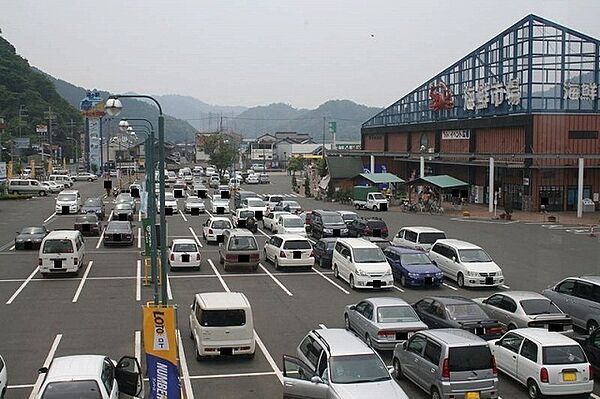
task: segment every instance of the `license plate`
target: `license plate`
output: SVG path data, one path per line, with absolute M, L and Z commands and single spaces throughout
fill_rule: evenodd
M 467 392 L 465 396 L 465 399 L 480 399 L 480 393 L 478 392 Z
M 293 259 L 301 259 L 301 251 L 294 251 L 293 254 Z
M 486 277 L 485 282 L 486 285 L 493 285 L 493 277 Z
M 190 262 L 190 255 L 183 255 L 181 256 L 182 262 L 186 263 L 189 262 Z
M 373 230 L 373 237 L 381 237 L 381 231 L 380 229 L 377 229 Z
M 379 280 L 374 280 L 373 282 L 373 286 L 376 288 L 380 288 L 381 286 L 381 281 Z
M 54 260 L 54 268 L 62 268 L 62 260 Z
M 563 381 L 568 382 L 576 381 L 577 377 L 576 378 L 576 373 L 572 372 L 566 372 L 562 374 L 563 378 Z
M 433 283 L 433 278 L 431 277 L 425 277 L 425 284 L 430 285 Z
M 340 237 L 340 230 L 338 229 L 334 229 L 333 232 L 333 237 Z

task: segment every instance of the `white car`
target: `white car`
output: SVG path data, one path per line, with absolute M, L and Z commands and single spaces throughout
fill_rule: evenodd
M 77 190 L 64 190 L 57 195 L 55 205 L 55 209 L 56 213 L 65 214 L 74 214 L 79 213 L 82 206 L 82 200 L 80 194 Z
M 7 383 L 8 377 L 7 367 L 1 355 L 0 356 L 0 398 L 4 398 L 6 393 L 8 382 Z
M 47 183 L 51 186 L 49 187 L 54 187 L 54 188 L 59 190 L 59 192 L 66 188 L 65 187 L 64 183 L 63 183 L 59 181 L 46 181 L 43 183 Z
M 217 195 L 213 195 L 211 203 L 212 203 L 212 212 L 215 214 L 222 214 L 229 213 L 230 210 L 229 205 L 229 199 L 224 199 Z
M 49 367 L 40 369 L 40 373 L 46 374 L 42 384 L 35 397 L 36 399 L 57 398 L 82 398 L 115 399 L 119 398 L 121 394 L 137 397 L 142 397 L 143 386 L 141 368 L 137 359 L 129 356 L 123 357 L 117 362 L 106 356 L 98 355 L 76 355 L 54 358 Z
M 278 217 L 272 229 L 273 233 L 284 234 L 295 234 L 300 235 L 306 237 L 307 233 L 305 227 L 304 222 L 299 216 L 288 214 L 289 215 L 283 214 Z
M 255 197 L 249 197 L 244 199 L 243 199 L 241 203 L 241 207 L 247 209 L 254 211 L 257 220 L 261 220 L 267 211 L 267 207 L 265 203 L 261 198 Z
M 499 267 L 486 252 L 478 246 L 464 241 L 453 239 L 441 239 L 436 241 L 429 252 L 429 256 L 433 263 L 443 272 L 446 277 L 456 281 L 459 288 L 468 287 L 496 287 L 504 284 L 504 279 L 502 271 Z
M 393 279 L 392 270 L 386 258 L 381 249 L 375 244 L 360 238 L 339 238 L 335 244 L 332 259 L 332 267 L 335 278 L 341 278 L 348 282 L 351 288 L 392 288 L 393 284 Z
M 174 184 L 177 180 L 177 174 L 173 171 L 168 171 L 166 177 L 167 183 L 170 184 Z
M 184 206 L 184 212 L 187 213 L 196 213 L 194 212 L 203 213 L 206 211 L 205 205 L 203 199 L 196 196 L 188 196 L 185 201 Z
M 174 214 L 178 212 L 178 207 L 177 200 L 172 192 L 165 192 L 165 215 Z M 160 202 L 159 198 L 156 198 L 157 208 L 157 212 L 160 213 Z
M 258 175 L 254 174 L 251 174 L 246 177 L 246 184 L 259 184 L 259 180 Z
M 192 239 L 174 239 L 171 244 L 168 251 L 168 259 L 170 268 L 185 267 L 194 268 L 198 271 L 200 269 L 201 257 L 197 243 Z
M 393 239 L 394 246 L 396 245 L 423 251 L 429 251 L 435 242 L 439 239 L 447 239 L 446 235 L 444 231 L 431 227 L 413 226 L 415 227 L 402 227 Z
M 274 226 L 279 216 L 284 215 L 291 215 L 291 213 L 286 211 L 271 211 L 269 212 L 268 212 L 263 216 L 263 220 L 262 220 L 264 228 L 273 231 Z
M 282 267 L 305 267 L 309 269 L 313 267 L 314 263 L 314 256 L 311 244 L 306 237 L 290 234 L 278 234 L 273 236 L 265 243 L 264 250 L 264 254 L 265 260 L 271 261 L 278 270 Z
M 268 210 L 273 210 L 276 205 L 280 202 L 284 200 L 284 198 L 282 195 L 274 194 L 269 194 L 271 195 L 266 195 L 264 198 L 265 204 L 266 202 Z
M 235 190 L 239 189 L 241 184 L 241 180 L 236 177 L 231 179 L 230 178 L 228 185 L 230 190 Z
M 75 181 L 88 181 L 90 182 L 98 180 L 98 176 L 92 173 L 86 172 L 81 172 L 71 178 Z
M 52 193 L 57 193 L 61 191 L 63 189 L 57 185 L 53 184 L 51 184 L 55 182 L 46 181 L 42 181 L 41 183 L 40 181 L 40 186 L 46 187 L 49 192 Z
M 574 340 L 559 333 L 537 328 L 525 328 L 508 331 L 502 338 L 489 342 L 490 349 L 495 357 L 497 367 L 504 373 L 527 387 L 530 398 L 540 398 L 544 396 L 581 395 L 587 397 L 593 391 L 594 385 L 592 367 L 580 345 Z
M 223 242 L 223 232 L 227 229 L 232 229 L 233 226 L 230 220 L 226 217 L 212 217 L 203 225 L 203 237 L 207 242 L 211 241 L 218 242 Z

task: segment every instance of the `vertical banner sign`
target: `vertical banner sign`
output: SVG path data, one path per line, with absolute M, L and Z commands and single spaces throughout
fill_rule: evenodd
M 177 362 L 176 324 L 175 311 L 175 307 L 143 306 L 143 331 L 144 345 L 150 389 L 147 399 L 180 399 L 180 393 L 179 374 Z
M 88 130 L 89 138 L 89 142 L 88 155 L 89 159 L 90 171 L 101 171 L 100 162 L 100 118 L 90 118 L 89 121 L 89 132 Z M 91 165 L 97 165 L 94 167 Z
M 144 236 L 145 250 L 145 254 L 146 256 L 150 256 L 151 252 L 151 242 L 150 237 L 152 233 L 152 227 L 149 218 L 144 218 L 142 220 Z
M 101 155 L 100 141 L 101 129 L 101 118 L 105 115 L 104 104 L 99 92 L 95 90 L 86 92 L 86 97 L 80 101 L 80 109 L 82 116 L 86 117 L 88 121 L 87 126 L 87 138 L 84 142 L 88 143 L 87 159 L 90 172 L 100 173 L 101 169 L 100 161 Z

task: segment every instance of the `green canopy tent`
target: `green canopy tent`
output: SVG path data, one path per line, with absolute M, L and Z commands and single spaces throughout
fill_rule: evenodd
M 425 199 L 423 205 L 422 198 L 419 198 L 419 203 L 427 209 L 431 204 L 435 203 L 435 207 L 441 207 L 441 195 L 443 191 L 453 189 L 468 187 L 469 183 L 460 180 L 448 175 L 436 175 L 434 176 L 427 176 L 413 180 L 407 183 L 411 188 L 419 186 L 431 186 L 433 193 L 421 192 L 421 194 Z
M 358 175 L 367 180 L 373 184 L 383 184 L 400 183 L 404 183 L 405 181 L 397 176 L 391 173 L 361 173 Z

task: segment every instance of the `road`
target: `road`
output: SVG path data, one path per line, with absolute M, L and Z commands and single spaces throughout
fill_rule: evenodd
M 282 354 L 294 354 L 296 346 L 308 331 L 320 326 L 343 327 L 343 307 L 369 296 L 398 296 L 412 303 L 426 295 L 460 295 L 475 297 L 488 296 L 493 290 L 458 289 L 451 280 L 438 290 L 396 289 L 382 292 L 352 291 L 345 282 L 334 279 L 329 269 L 280 272 L 264 260 L 256 273 L 243 270 L 225 272 L 218 261 L 217 246 L 207 244 L 201 238 L 203 260 L 200 271 L 175 271 L 170 274 L 169 283 L 173 303 L 177 304 L 179 328 L 187 372 L 181 380 L 193 389 L 187 398 L 279 398 L 282 393 L 280 374 Z M 4 321 L 1 329 L 0 352 L 5 358 L 10 374 L 8 398 L 28 398 L 38 377 L 37 371 L 47 358 L 82 353 L 108 354 L 113 358 L 140 353 L 141 305 L 152 299 L 152 288 L 143 285 L 137 271 L 141 256 L 137 238 L 133 248 L 105 248 L 97 237 L 86 238 L 87 261 L 78 276 L 42 279 L 37 270 L 37 251 L 13 251 L 11 241 L 16 231 L 25 226 L 46 224 L 49 229 L 73 228 L 74 216 L 53 215 L 54 200 L 51 196 L 23 201 L 1 201 L 0 206 L 0 319 Z M 393 234 L 402 226 L 417 225 L 433 226 L 445 230 L 448 236 L 474 242 L 486 249 L 504 270 L 507 288 L 539 291 L 563 277 L 582 274 L 600 274 L 599 240 L 538 224 L 473 221 L 466 221 L 441 215 L 419 215 L 390 211 L 382 214 L 361 210 L 360 214 L 383 217 Z M 189 337 L 189 306 L 195 293 L 225 290 L 244 292 L 251 302 L 260 351 L 253 360 L 224 358 L 199 362 L 195 360 L 193 342 Z M 352 209 L 335 203 L 327 204 L 291 193 L 289 176 L 272 175 L 272 184 L 244 187 L 260 194 L 280 193 L 298 201 L 306 209 Z M 209 216 L 205 214 L 196 216 L 176 214 L 167 217 L 169 239 L 202 237 L 202 225 Z M 525 388 L 500 374 L 500 395 L 505 398 L 526 398 Z M 84 198 L 103 195 L 102 182 L 74 184 Z M 426 394 L 407 381 L 399 382 L 410 398 L 426 398 Z M 270 233 L 260 230 L 256 235 L 261 247 Z M 390 353 L 381 353 L 387 364 L 391 364 Z M 136 235 L 141 224 L 137 217 L 134 223 Z M 107 202 L 107 216 L 113 205 Z

